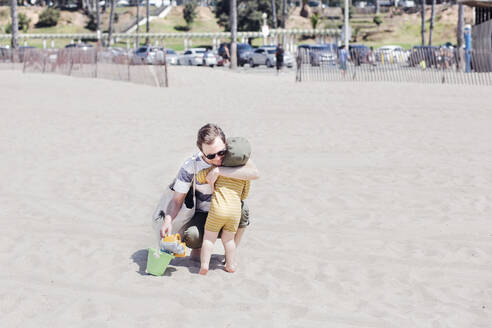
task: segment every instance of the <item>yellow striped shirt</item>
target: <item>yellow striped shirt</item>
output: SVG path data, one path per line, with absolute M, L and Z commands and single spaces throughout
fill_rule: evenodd
M 207 219 L 206 229 L 212 231 L 218 232 L 223 226 L 226 231 L 227 230 L 235 232 L 241 216 L 241 201 L 247 198 L 250 188 L 250 181 L 227 177 L 219 176 L 215 184 L 215 189 L 213 193 L 209 213 Z M 212 168 L 212 167 L 200 171 L 197 175 L 197 181 L 202 184 L 206 182 L 206 177 Z M 234 230 L 231 228 L 234 224 L 236 227 Z

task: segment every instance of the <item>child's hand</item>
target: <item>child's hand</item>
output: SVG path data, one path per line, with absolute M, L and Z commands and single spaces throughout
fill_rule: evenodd
M 214 190 L 214 186 L 217 179 L 219 175 L 219 168 L 217 167 L 215 167 L 208 173 L 206 177 L 207 182 L 211 187 L 213 193 Z

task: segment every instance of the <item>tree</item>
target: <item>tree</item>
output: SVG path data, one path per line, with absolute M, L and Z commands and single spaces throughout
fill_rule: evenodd
M 282 3 L 282 18 L 281 25 L 284 30 L 286 26 L 287 14 L 287 0 L 283 0 Z
M 138 47 L 140 46 L 139 33 L 140 13 L 139 9 L 140 5 L 140 0 L 137 0 L 136 17 L 136 47 Z
M 115 0 L 110 0 L 110 14 L 109 21 L 108 34 L 107 45 L 110 46 L 111 46 L 112 42 L 112 37 L 114 21 L 114 14 Z M 137 23 L 138 25 L 138 22 Z
M 277 26 L 277 18 L 276 11 L 275 0 L 271 0 L 272 8 L 272 14 L 273 26 L 276 30 Z
M 463 46 L 464 32 L 464 9 L 463 4 L 459 3 L 458 6 L 458 12 L 457 33 L 457 63 L 458 67 L 461 67 L 461 50 Z
M 433 38 L 434 25 L 435 17 L 435 10 L 436 0 L 432 0 L 431 9 L 431 16 L 429 32 L 429 46 L 433 45 L 432 44 Z
M 99 2 L 100 1 L 96 0 L 96 29 L 98 41 L 98 46 L 100 46 L 101 24 L 100 15 L 100 9 Z
M 237 0 L 230 0 L 230 14 L 231 36 L 231 45 L 230 49 L 231 65 L 231 69 L 236 69 L 237 67 Z
M 309 12 L 307 4 L 307 0 L 302 0 L 302 7 L 300 12 L 300 16 L 307 18 L 309 16 Z
M 458 14 L 457 33 L 457 49 L 461 49 L 463 45 L 464 33 L 464 9 L 463 4 L 459 3 L 458 6 Z
M 11 32 L 12 36 L 11 43 L 11 47 L 15 49 L 18 47 L 18 17 L 17 4 L 17 0 L 11 0 L 11 15 L 12 25 Z
M 262 21 L 262 14 L 265 13 L 268 15 L 268 24 L 274 27 L 272 11 L 271 0 L 236 0 L 237 4 L 237 27 L 238 31 L 258 31 L 261 29 Z M 226 31 L 230 31 L 230 0 L 217 0 L 214 11 L 219 25 L 223 27 Z M 275 0 L 277 13 L 281 6 L 281 0 Z M 281 16 L 277 14 L 277 18 Z
M 425 44 L 425 1 L 427 0 L 421 0 L 421 42 L 424 47 Z
M 197 3 L 194 1 L 190 2 L 189 2 L 184 6 L 183 13 L 183 17 L 189 29 L 190 26 L 194 21 L 197 15 L 196 9 L 197 7 Z
M 148 0 L 146 2 L 146 33 L 149 33 L 150 31 L 150 1 Z M 146 38 L 146 44 L 149 44 L 150 42 L 150 40 L 148 36 Z
M 376 0 L 376 14 L 377 16 L 380 12 L 380 0 Z

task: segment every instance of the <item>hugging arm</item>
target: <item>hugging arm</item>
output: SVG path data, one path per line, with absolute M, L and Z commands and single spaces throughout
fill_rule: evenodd
M 227 177 L 239 179 L 244 180 L 255 180 L 260 178 L 258 170 L 256 166 L 251 159 L 244 165 L 237 167 L 226 167 L 222 166 L 220 167 L 216 167 L 209 172 L 207 176 L 207 181 L 210 185 L 214 185 L 216 180 L 219 175 Z

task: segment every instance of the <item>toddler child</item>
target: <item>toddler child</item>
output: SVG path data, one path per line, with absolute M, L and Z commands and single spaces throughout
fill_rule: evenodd
M 225 270 L 229 272 L 235 272 L 235 246 L 234 237 L 238 227 L 241 215 L 241 203 L 248 195 L 251 181 L 219 176 L 215 183 L 215 188 L 212 196 L 210 208 L 206 221 L 203 241 L 201 251 L 201 265 L 200 274 L 206 275 L 208 271 L 211 254 L 216 240 L 221 229 L 222 229 L 221 238 L 225 250 L 226 262 Z M 244 137 L 227 138 L 227 148 L 222 165 L 225 166 L 240 166 L 246 164 L 250 156 L 251 150 L 250 144 Z M 213 167 L 200 171 L 197 175 L 197 181 L 200 183 L 206 183 L 206 176 Z

